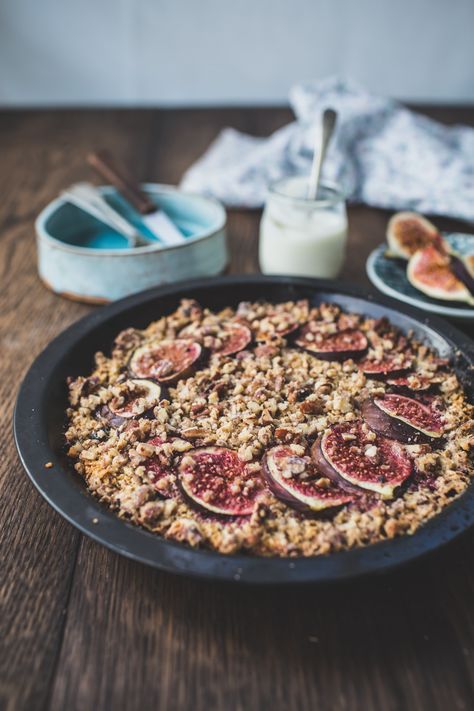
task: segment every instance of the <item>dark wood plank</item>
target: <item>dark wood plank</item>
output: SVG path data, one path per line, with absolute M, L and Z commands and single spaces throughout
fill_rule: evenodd
M 238 709 L 285 708 L 363 710 L 472 708 L 474 639 L 472 551 L 473 535 L 467 535 L 439 554 L 397 573 L 344 586 L 314 589 L 244 589 L 174 578 L 124 560 L 79 535 L 46 506 L 28 483 L 16 459 L 10 435 L 10 418 L 17 383 L 34 356 L 55 334 L 89 309 L 54 297 L 39 284 L 36 278 L 32 222 L 39 209 L 70 181 L 89 177 L 82 158 L 92 146 L 106 146 L 133 167 L 138 178 L 176 183 L 188 165 L 199 156 L 222 127 L 229 125 L 264 136 L 292 118 L 286 109 L 192 111 L 117 111 L 11 112 L 0 115 L 0 191 L 0 253 L 1 257 L 0 324 L 2 340 L 0 395 L 2 399 L 0 453 L 0 638 L 0 707 L 11 709 L 134 709 L 154 707 L 174 709 Z M 350 259 L 344 268 L 343 279 L 366 285 L 365 257 L 382 238 L 388 213 L 359 206 L 350 209 Z M 258 211 L 231 211 L 228 219 L 233 272 L 256 271 Z M 474 110 L 434 109 L 430 112 L 441 120 L 474 123 Z M 450 221 L 440 221 L 443 228 L 458 226 Z
M 80 535 L 51 510 L 29 483 L 18 461 L 11 434 L 11 420 L 17 388 L 33 357 L 65 327 L 88 311 L 85 306 L 64 301 L 51 294 L 39 283 L 36 272 L 33 220 L 42 207 L 70 182 L 84 178 L 88 173 L 83 160 L 91 141 L 110 144 L 139 163 L 144 160 L 151 129 L 150 115 L 113 112 L 106 114 L 65 112 L 60 114 L 37 112 L 33 114 L 9 113 L 0 116 L 0 192 L 2 196 L 0 207 L 0 327 L 2 356 L 0 362 L 0 474 L 0 707 L 13 710 L 43 707 L 46 702 L 61 643 L 68 598 Z

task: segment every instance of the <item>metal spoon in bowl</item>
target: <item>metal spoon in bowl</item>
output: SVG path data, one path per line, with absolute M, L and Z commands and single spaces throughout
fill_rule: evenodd
M 315 146 L 308 188 L 307 199 L 315 201 L 317 195 L 319 186 L 322 166 L 330 140 L 336 124 L 337 114 L 333 109 L 325 109 L 322 118 L 321 129 L 318 133 Z

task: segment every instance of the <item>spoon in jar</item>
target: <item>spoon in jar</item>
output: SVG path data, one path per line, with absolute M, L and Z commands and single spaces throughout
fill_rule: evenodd
M 321 129 L 318 130 L 313 157 L 313 159 L 308 187 L 307 199 L 315 201 L 319 186 L 322 166 L 330 140 L 336 124 L 337 114 L 333 109 L 325 109 L 322 116 Z

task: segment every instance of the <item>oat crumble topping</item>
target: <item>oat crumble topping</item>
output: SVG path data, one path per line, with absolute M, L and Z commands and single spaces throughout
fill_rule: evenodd
M 305 301 L 281 303 L 244 303 L 216 314 L 187 299 L 175 312 L 150 324 L 144 331 L 130 328 L 118 334 L 110 357 L 97 352 L 92 374 L 71 379 L 66 437 L 69 456 L 92 493 L 121 516 L 163 537 L 229 554 L 242 550 L 264 556 L 302 556 L 319 555 L 370 544 L 394 536 L 410 534 L 465 491 L 473 474 L 474 428 L 473 411 L 452 368 L 409 334 L 401 334 L 386 321 L 344 313 L 334 303 L 312 307 Z M 362 419 L 361 405 L 369 399 L 376 401 L 397 388 L 425 405 L 444 426 L 441 442 L 424 437 L 390 445 Z M 393 456 L 400 457 L 407 473 L 390 494 L 390 469 L 385 458 L 387 446 Z M 365 374 L 364 364 L 390 364 L 394 377 Z M 320 442 L 331 467 L 322 469 L 312 455 Z M 328 446 L 335 433 L 346 458 L 338 462 L 338 448 Z M 351 458 L 364 463 L 362 474 L 350 471 Z M 322 351 L 328 342 L 336 359 Z M 275 469 L 268 466 L 270 454 L 275 454 Z M 370 488 L 369 475 L 383 494 Z M 154 375 L 141 384 L 148 367 Z M 180 351 L 172 350 L 177 339 Z M 194 344 L 189 350 L 184 341 Z

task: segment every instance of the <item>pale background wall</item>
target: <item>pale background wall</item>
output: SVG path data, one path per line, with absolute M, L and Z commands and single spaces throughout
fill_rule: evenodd
M 428 101 L 474 102 L 474 0 L 0 0 L 0 105 L 152 105 L 265 104 L 285 102 L 290 85 L 297 80 L 336 74 L 354 78 L 372 90 L 405 99 Z

